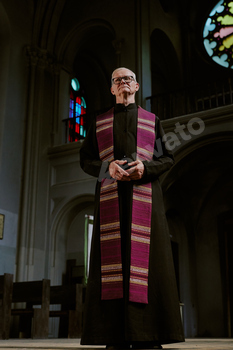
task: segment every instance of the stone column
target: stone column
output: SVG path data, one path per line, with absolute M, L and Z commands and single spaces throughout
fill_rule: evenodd
M 17 281 L 30 280 L 34 279 L 34 272 L 35 248 L 37 251 L 37 261 L 39 256 L 45 254 L 49 243 L 47 237 L 47 197 L 46 193 L 48 186 L 46 183 L 46 176 L 48 179 L 49 167 L 46 157 L 43 153 L 42 138 L 48 137 L 44 135 L 49 133 L 50 139 L 46 140 L 48 147 L 51 143 L 52 127 L 49 131 L 44 122 L 47 118 L 51 118 L 50 125 L 54 125 L 53 119 L 54 115 L 53 99 L 51 102 L 50 112 L 46 113 L 44 105 L 45 95 L 48 89 L 50 83 L 53 90 L 54 78 L 54 68 L 56 64 L 55 59 L 45 50 L 33 47 L 26 47 L 26 55 L 28 62 L 29 77 L 28 82 L 27 111 L 25 122 L 23 170 L 22 175 L 21 198 L 19 219 L 16 264 L 15 276 Z M 38 274 L 39 270 L 42 278 L 46 278 L 48 269 L 43 268 L 46 259 L 42 259 L 40 268 L 37 267 L 36 277 Z M 49 80 L 45 82 L 45 76 Z M 52 90 L 51 94 L 53 97 L 54 93 Z M 37 239 L 37 244 L 35 244 L 35 239 Z M 38 239 L 40 239 L 40 244 L 38 244 Z
M 136 31 L 137 49 L 136 60 L 137 74 L 137 78 L 140 83 L 140 88 L 137 96 L 138 102 L 142 107 L 150 111 L 150 103 L 147 106 L 146 97 L 151 96 L 151 74 L 150 63 L 151 59 L 150 54 L 150 14 L 149 16 L 150 8 L 150 0 L 136 0 Z

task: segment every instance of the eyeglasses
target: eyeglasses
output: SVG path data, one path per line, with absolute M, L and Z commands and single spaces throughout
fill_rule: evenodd
M 112 79 L 112 82 L 117 85 L 119 85 L 121 83 L 122 79 L 127 83 L 132 83 L 130 82 L 134 81 L 134 77 L 132 76 L 125 76 L 121 77 L 117 77 Z

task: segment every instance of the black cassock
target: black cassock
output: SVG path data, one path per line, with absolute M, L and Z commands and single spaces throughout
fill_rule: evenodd
M 124 298 L 116 300 L 101 300 L 100 226 L 99 219 L 100 182 L 97 180 L 92 244 L 89 276 L 85 300 L 83 330 L 81 344 L 103 345 L 108 344 L 132 344 L 136 342 L 151 342 L 163 344 L 184 341 L 183 330 L 180 314 L 179 302 L 170 241 L 163 201 L 163 195 L 158 177 L 169 169 L 174 162 L 172 154 L 165 147 L 162 138 L 164 133 L 158 118 L 156 116 L 155 130 L 156 134 L 155 153 L 153 161 L 144 161 L 145 171 L 144 178 L 136 182 L 141 183 L 152 182 L 152 215 L 148 285 L 148 304 L 129 302 L 130 235 L 132 211 L 132 196 L 133 182 L 118 181 L 118 187 L 121 233 L 122 254 L 124 289 Z M 114 157 L 119 160 L 125 157 L 136 160 L 137 108 L 136 104 L 131 104 L 126 107 L 118 103 L 115 107 L 113 131 L 114 135 Z M 80 151 L 80 161 L 82 169 L 87 173 L 98 178 L 101 169 L 102 163 L 99 157 L 95 123 L 93 123 L 84 141 Z

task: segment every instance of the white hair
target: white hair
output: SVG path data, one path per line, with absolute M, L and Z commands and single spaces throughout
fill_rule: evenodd
M 112 72 L 112 77 L 113 79 L 113 75 L 119 70 L 125 69 L 129 70 L 132 74 L 133 77 L 135 81 L 137 81 L 136 78 L 136 74 L 131 70 L 125 67 L 120 67 L 116 69 Z

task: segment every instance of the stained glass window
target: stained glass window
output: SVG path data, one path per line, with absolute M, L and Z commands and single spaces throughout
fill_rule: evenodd
M 69 121 L 69 142 L 75 142 L 80 140 L 81 139 L 85 138 L 86 134 L 85 124 L 86 104 L 78 79 L 75 78 L 71 80 L 70 93 L 70 98 Z
M 211 11 L 205 24 L 203 33 L 204 43 L 205 48 L 208 54 L 215 62 L 224 67 L 228 68 L 233 69 L 233 0 L 229 1 L 221 0 L 216 5 Z

